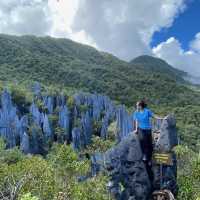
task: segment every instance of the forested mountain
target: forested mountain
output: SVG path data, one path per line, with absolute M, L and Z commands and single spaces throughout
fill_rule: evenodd
M 130 62 L 131 65 L 135 66 L 135 65 L 141 69 L 149 72 L 150 73 L 159 73 L 165 76 L 167 76 L 171 77 L 176 80 L 183 83 L 184 82 L 184 78 L 183 77 L 187 76 L 187 73 L 177 69 L 170 65 L 165 61 L 161 59 L 146 55 L 144 55 L 136 58 L 131 61 Z
M 150 102 L 158 104 L 179 104 L 183 105 L 195 99 L 196 102 L 200 102 L 199 95 L 186 87 L 182 76 L 184 73 L 173 68 L 164 61 L 147 56 L 143 56 L 135 59 L 129 63 L 121 60 L 107 53 L 100 52 L 93 48 L 88 46 L 79 44 L 67 39 L 57 39 L 49 37 L 21 36 L 22 37 L 4 35 L 0 35 L 0 80 L 5 81 L 13 81 L 20 83 L 34 81 L 38 81 L 46 85 L 53 85 L 57 87 L 67 87 L 79 89 L 86 91 L 101 93 L 108 95 L 113 99 L 130 106 L 137 100 L 141 98 L 147 98 Z
M 66 90 L 72 94 L 74 90 L 80 90 L 88 92 L 106 94 L 113 100 L 131 107 L 141 98 L 146 98 L 151 107 L 158 113 L 165 115 L 169 113 L 175 113 L 178 119 L 178 126 L 180 130 L 180 136 L 182 140 L 195 148 L 199 140 L 199 114 L 200 94 L 198 90 L 193 88 L 182 78 L 185 73 L 172 67 L 163 60 L 149 56 L 141 56 L 133 60 L 129 63 L 121 60 L 107 53 L 98 51 L 91 47 L 77 43 L 67 39 L 57 39 L 49 37 L 21 36 L 21 37 L 0 34 L 0 79 L 2 82 L 1 87 L 7 83 L 14 83 L 15 87 L 14 92 L 15 99 L 23 103 L 25 94 L 21 93 L 19 89 L 22 85 L 26 87 L 30 85 L 35 81 L 39 82 L 44 86 L 50 87 L 57 91 Z M 196 130 L 190 133 L 191 129 Z
M 175 150 L 178 160 L 178 176 L 179 194 L 176 200 L 196 200 L 200 196 L 199 185 L 200 159 L 199 155 L 200 145 L 200 94 L 197 87 L 193 87 L 182 78 L 187 74 L 174 68 L 162 60 L 149 56 L 141 56 L 129 62 L 123 61 L 107 53 L 98 51 L 91 47 L 77 43 L 67 39 L 57 39 L 49 37 L 21 36 L 21 37 L 0 34 L 0 92 L 1 96 L 0 107 L 0 135 L 4 136 L 0 141 L 0 199 L 11 199 L 10 195 L 20 200 L 37 200 L 56 199 L 91 200 L 91 195 L 94 200 L 105 200 L 110 199 L 107 189 L 108 177 L 104 173 L 82 182 L 76 181 L 82 174 L 87 174 L 91 166 L 91 157 L 97 152 L 104 152 L 115 144 L 118 128 L 116 128 L 116 119 L 113 115 L 116 106 L 119 115 L 118 120 L 122 120 L 121 115 L 124 115 L 124 123 L 121 127 L 127 131 L 128 121 L 132 125 L 131 119 L 134 103 L 141 98 L 146 98 L 152 110 L 161 116 L 165 116 L 170 113 L 174 114 L 177 120 L 178 135 L 180 144 Z M 87 94 L 83 93 L 75 94 L 73 90 L 80 90 L 98 94 Z M 118 102 L 116 104 L 98 93 L 105 94 Z M 38 153 L 46 156 L 24 155 L 22 151 L 26 153 Z M 89 144 L 81 143 L 82 139 L 86 142 L 90 140 Z M 6 145 L 5 140 L 6 136 L 10 142 Z M 117 105 L 125 103 L 127 107 Z M 66 143 L 66 137 L 72 144 Z M 71 144 L 76 151 L 72 151 Z M 32 83 L 36 81 L 42 84 Z M 21 183 L 20 189 L 16 190 Z

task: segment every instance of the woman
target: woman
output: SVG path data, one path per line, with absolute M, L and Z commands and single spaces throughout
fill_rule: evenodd
M 133 132 L 139 135 L 140 142 L 143 155 L 143 160 L 149 162 L 147 161 L 151 161 L 153 149 L 152 142 L 152 131 L 151 118 L 153 118 L 153 117 L 160 120 L 160 119 L 164 119 L 154 115 L 154 114 L 151 110 L 147 108 L 147 105 L 144 100 L 141 101 L 136 103 L 136 110 L 133 115 L 135 131 Z

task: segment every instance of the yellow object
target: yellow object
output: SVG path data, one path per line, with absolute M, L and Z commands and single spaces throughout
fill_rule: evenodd
M 170 153 L 166 154 L 168 153 L 154 153 L 153 156 L 153 161 L 157 164 L 174 165 L 173 164 L 172 157 Z

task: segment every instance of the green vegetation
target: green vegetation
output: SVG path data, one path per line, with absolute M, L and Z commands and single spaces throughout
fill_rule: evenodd
M 151 56 L 143 55 L 145 56 L 140 56 L 134 59 L 129 63 L 132 65 L 137 65 L 137 67 L 144 70 L 149 72 L 150 73 L 159 73 L 162 75 L 172 77 L 178 81 L 184 83 L 184 81 L 182 77 L 187 75 L 188 74 L 184 72 L 174 68 L 168 64 L 168 63 L 161 59 L 152 57 Z
M 200 198 L 200 185 L 199 187 L 200 179 L 200 155 L 199 153 L 195 153 L 188 148 L 183 146 L 179 146 L 176 148 L 176 152 L 178 157 L 178 175 L 179 191 L 179 195 L 178 200 L 188 200 L 192 199 L 197 200 Z
M 103 93 L 115 100 L 130 106 L 139 99 L 145 97 L 153 104 L 168 104 L 185 105 L 192 100 L 199 104 L 200 95 L 194 92 L 185 86 L 177 83 L 177 79 L 184 84 L 186 84 L 181 77 L 182 73 L 175 69 L 165 63 L 168 67 L 163 67 L 163 61 L 159 59 L 152 58 L 142 63 L 137 60 L 128 63 L 106 53 L 100 52 L 91 47 L 79 44 L 66 39 L 56 39 L 48 37 L 43 38 L 31 36 L 24 36 L 20 37 L 4 35 L 0 35 L 0 80 L 6 82 L 25 83 L 32 81 L 38 81 L 47 86 L 52 85 L 58 89 L 67 87 L 72 90 L 79 89 L 91 92 Z M 160 70 L 151 70 L 153 65 L 158 65 Z M 172 72 L 177 75 L 171 76 Z
M 24 194 L 21 198 L 20 200 L 40 200 L 38 198 L 31 195 L 31 193 L 26 193 L 28 194 Z
M 0 191 L 2 192 L 0 198 L 3 195 L 9 199 L 14 196 L 20 200 L 47 200 L 45 199 L 60 200 L 70 199 L 73 200 L 107 200 L 110 198 L 106 189 L 106 185 L 108 180 L 106 176 L 103 174 L 83 182 L 77 182 L 77 176 L 86 174 L 89 168 L 89 162 L 87 159 L 79 160 L 76 153 L 68 145 L 54 144 L 46 159 L 38 156 L 23 155 L 19 150 L 15 154 L 16 149 L 8 150 L 3 149 L 5 145 L 1 139 L 0 141 L 1 151 L 0 174 Z M 200 196 L 200 190 L 199 186 L 200 176 L 200 155 L 191 150 L 187 147 L 179 146 L 176 149 L 178 160 L 178 173 L 179 193 L 178 200 L 188 200 L 192 199 L 197 200 Z M 99 146 L 100 141 L 96 139 L 93 145 L 88 149 L 90 150 L 95 146 Z M 12 157 L 6 152 L 13 151 Z M 88 152 L 91 153 L 95 151 L 93 150 Z M 15 156 L 15 162 L 12 161 Z
M 31 36 L 26 36 L 18 37 L 14 36 L 0 35 L 0 43 L 1 47 L 0 52 L 0 91 L 6 86 L 12 91 L 14 101 L 20 110 L 26 113 L 28 105 L 30 105 L 32 98 L 30 91 L 30 85 L 35 81 L 41 82 L 43 93 L 47 90 L 51 93 L 65 92 L 69 97 L 67 102 L 69 106 L 73 104 L 73 99 L 71 95 L 75 91 L 80 90 L 88 92 L 96 92 L 105 94 L 109 96 L 117 102 L 126 104 L 132 113 L 132 107 L 138 99 L 145 97 L 154 111 L 162 116 L 173 112 L 177 120 L 177 124 L 180 141 L 180 145 L 176 149 L 178 156 L 178 179 L 180 188 L 178 200 L 198 200 L 200 196 L 199 178 L 200 170 L 200 96 L 199 89 L 193 87 L 183 80 L 184 73 L 173 68 L 162 60 L 147 56 L 143 56 L 133 60 L 129 63 L 122 61 L 107 53 L 99 52 L 93 48 L 64 39 L 56 39 L 48 37 L 42 38 Z M 72 151 L 71 147 L 66 145 L 54 144 L 45 158 L 40 156 L 24 156 L 19 149 L 5 150 L 5 143 L 0 139 L 0 191 L 9 199 L 11 195 L 16 195 L 16 199 L 23 200 L 62 200 L 66 199 L 77 200 L 105 200 L 109 198 L 106 189 L 107 178 L 103 173 L 99 176 L 82 183 L 77 182 L 76 177 L 87 172 L 89 168 L 89 161 L 86 159 L 80 161 L 77 155 Z M 97 137 L 93 138 L 93 144 L 86 149 L 82 154 L 90 154 L 96 151 L 105 151 L 115 143 L 113 141 L 115 125 L 112 124 L 110 137 L 108 141 L 102 141 Z M 63 130 L 56 128 L 56 135 L 62 138 Z M 52 116 L 51 123 L 56 123 L 58 119 Z M 40 101 L 36 103 L 40 106 Z M 97 130 L 99 125 L 96 124 Z
M 95 200 L 104 200 L 108 199 L 108 193 L 106 189 L 106 184 L 107 180 L 106 176 L 102 175 L 95 177 L 84 182 L 77 182 L 77 175 L 84 175 L 89 169 L 89 161 L 87 160 L 79 161 L 76 153 L 72 150 L 70 146 L 57 144 L 54 144 L 46 159 L 39 156 L 24 155 L 18 150 L 15 154 L 16 149 L 7 150 L 3 149 L 3 141 L 0 139 L 1 148 L 0 177 L 0 192 L 1 190 L 0 198 L 3 199 L 36 200 L 63 200 L 67 199 L 78 200 L 84 200 L 88 199 Z M 8 152 L 12 152 L 12 157 Z
M 191 149 L 199 153 L 200 149 L 200 106 L 190 104 L 192 105 L 182 106 L 174 106 L 167 107 L 169 106 L 153 107 L 154 111 L 162 116 L 167 115 L 165 114 L 173 113 L 176 117 L 178 132 L 181 146 L 182 145 L 187 146 Z

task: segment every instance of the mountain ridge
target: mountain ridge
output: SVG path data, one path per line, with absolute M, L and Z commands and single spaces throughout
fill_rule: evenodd
M 169 64 L 164 60 L 157 57 L 147 55 L 143 55 L 138 57 L 137 57 L 130 61 L 131 66 L 132 65 L 137 64 L 135 65 L 139 65 L 140 68 L 143 68 L 143 70 L 152 71 L 150 72 L 155 72 L 163 74 L 167 74 L 172 77 L 178 81 L 184 83 L 186 80 L 183 78 L 185 77 L 189 74 L 188 73 L 178 69 Z
M 184 85 L 185 83 L 179 74 L 172 76 L 166 73 L 162 73 L 155 70 L 150 73 L 146 66 L 134 61 L 131 63 L 121 60 L 114 56 L 105 52 L 98 52 L 95 48 L 72 41 L 68 39 L 58 39 L 50 37 L 22 36 L 13 36 L 0 34 L 0 44 L 1 48 L 0 53 L 0 81 L 15 81 L 21 83 L 32 81 L 37 81 L 42 83 L 45 85 L 55 85 L 59 87 L 70 87 L 85 91 L 101 93 L 109 96 L 115 100 L 128 105 L 134 105 L 132 104 L 141 98 L 147 98 L 149 102 L 161 104 L 166 103 L 176 103 L 176 102 L 185 104 L 193 98 L 199 96 Z

